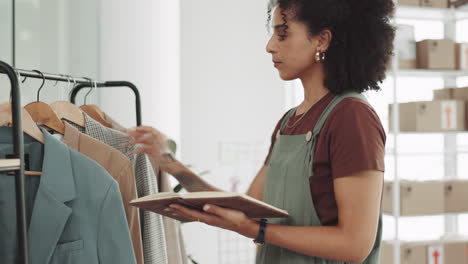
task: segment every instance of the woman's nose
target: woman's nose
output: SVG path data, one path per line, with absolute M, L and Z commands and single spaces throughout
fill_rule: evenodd
M 274 47 L 274 41 L 273 37 L 271 37 L 268 42 L 266 46 L 266 52 L 269 53 L 273 54 L 276 51 Z

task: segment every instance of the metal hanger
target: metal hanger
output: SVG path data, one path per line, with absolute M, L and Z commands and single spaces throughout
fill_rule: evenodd
M 67 101 L 56 101 L 50 105 L 52 109 L 56 112 L 60 119 L 64 119 L 82 127 L 85 127 L 85 121 L 82 110 L 75 105 Z M 67 75 L 61 75 L 67 77 L 68 89 L 70 86 L 70 81 L 71 77 Z M 73 77 L 73 83 L 76 84 L 76 81 Z
M 42 83 L 40 87 L 37 92 L 37 101 L 29 104 L 24 107 L 30 115 L 34 121 L 63 135 L 65 130 L 64 124 L 63 123 L 55 111 L 49 105 L 45 103 L 40 101 L 40 93 L 44 86 L 46 81 L 43 73 L 37 70 L 33 71 L 40 74 L 42 78 Z
M 91 85 L 91 86 L 90 90 L 86 93 L 84 100 L 84 105 L 80 106 L 80 110 L 81 109 L 92 118 L 97 121 L 103 125 L 107 127 L 112 128 L 112 124 L 105 119 L 105 113 L 96 105 L 88 105 L 87 102 L 87 98 L 93 89 L 97 89 L 97 82 L 92 80 L 88 78 L 85 78 L 90 81 Z

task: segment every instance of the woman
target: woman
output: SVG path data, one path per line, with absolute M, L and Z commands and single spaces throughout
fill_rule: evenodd
M 288 211 L 291 217 L 283 219 L 273 219 L 268 222 L 248 218 L 242 212 L 205 204 L 204 212 L 194 211 L 179 205 L 172 205 L 165 210 L 211 225 L 237 232 L 262 244 L 257 255 L 257 263 L 378 263 L 382 227 L 380 209 L 384 167 L 385 134 L 378 116 L 361 94 L 366 91 L 380 89 L 379 84 L 385 77 L 385 68 L 393 49 L 394 28 L 390 25 L 389 18 L 393 13 L 394 7 L 392 0 L 279 0 L 270 6 L 268 13 L 273 19 L 273 33 L 266 47 L 283 80 L 301 79 L 304 89 L 304 100 L 300 105 L 287 112 L 279 121 L 273 133 L 270 151 L 264 165 L 252 183 L 247 194 Z M 135 144 L 144 144 L 137 152 L 147 153 L 155 164 L 160 164 L 161 169 L 171 174 L 189 191 L 220 191 L 193 173 L 165 151 L 165 136 L 152 127 L 140 127 L 128 132 Z

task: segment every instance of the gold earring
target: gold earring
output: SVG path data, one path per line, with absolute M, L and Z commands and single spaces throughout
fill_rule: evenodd
M 317 63 L 321 62 L 321 56 L 320 51 L 317 51 L 315 55 L 315 60 Z

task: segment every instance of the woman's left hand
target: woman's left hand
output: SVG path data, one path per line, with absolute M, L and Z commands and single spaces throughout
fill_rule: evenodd
M 248 217 L 241 211 L 219 207 L 211 204 L 206 204 L 203 208 L 203 212 L 193 210 L 178 204 L 171 204 L 168 210 L 174 213 L 193 220 L 205 223 L 209 225 L 233 231 L 250 238 L 254 238 L 258 235 L 259 226 L 258 222 Z

